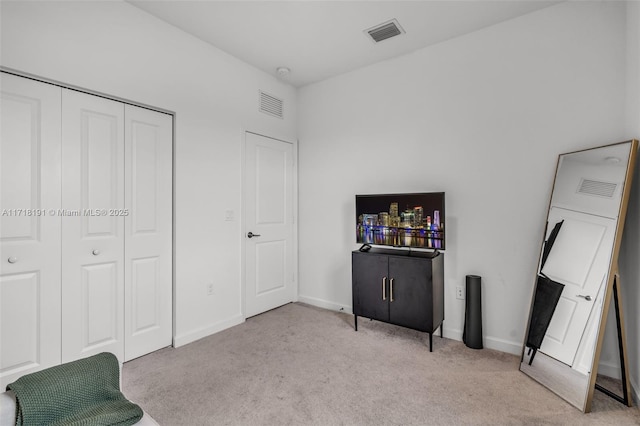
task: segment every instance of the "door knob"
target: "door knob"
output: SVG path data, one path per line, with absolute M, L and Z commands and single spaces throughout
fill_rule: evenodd
M 258 237 L 262 236 L 259 234 L 255 234 L 250 231 L 249 233 L 248 231 L 247 237 L 249 238 Z
M 15 257 L 10 257 L 7 259 L 8 263 L 12 264 L 17 262 L 19 260 Z
M 580 297 L 585 299 L 587 301 L 591 301 L 592 299 L 590 295 L 578 295 L 575 297 Z
M 94 249 L 92 252 L 93 255 L 96 256 L 100 254 L 100 251 L 98 249 Z

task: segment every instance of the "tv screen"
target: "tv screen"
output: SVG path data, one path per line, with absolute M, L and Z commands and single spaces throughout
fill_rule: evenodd
M 445 250 L 445 192 L 432 192 L 426 193 L 356 195 L 356 228 L 357 244 L 370 244 L 400 247 L 409 247 Z

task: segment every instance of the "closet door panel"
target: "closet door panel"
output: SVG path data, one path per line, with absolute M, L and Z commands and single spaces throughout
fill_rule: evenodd
M 23 375 L 60 363 L 60 219 L 57 215 L 60 205 L 60 88 L 1 72 L 0 77 L 1 96 L 0 175 L 0 383 L 1 389 Z
M 80 334 L 82 338 L 82 349 L 100 347 L 107 345 L 117 344 L 119 337 L 118 329 L 119 322 L 115 315 L 118 311 L 118 269 L 116 261 L 105 263 L 82 266 L 81 298 L 82 314 L 79 324 L 81 327 Z
M 172 341 L 172 116 L 128 105 L 125 109 L 126 132 L 125 177 L 126 208 L 125 225 L 125 301 L 125 361 L 170 345 Z
M 71 90 L 64 89 L 62 101 L 62 132 L 63 136 L 62 155 L 62 199 L 65 215 L 62 219 L 62 257 L 62 361 L 66 362 L 105 351 L 112 352 L 122 360 L 124 352 L 124 217 L 121 213 L 124 208 L 124 104 Z

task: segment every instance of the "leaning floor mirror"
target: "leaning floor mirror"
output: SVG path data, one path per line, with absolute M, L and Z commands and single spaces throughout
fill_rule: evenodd
M 608 311 L 612 301 L 619 301 L 621 278 L 618 273 L 618 257 L 639 141 L 633 140 L 560 155 L 558 161 L 548 213 L 544 240 L 539 257 L 537 273 L 521 361 L 520 370 L 548 388 L 582 411 L 590 412 Z M 628 368 L 625 373 L 626 352 L 624 338 L 624 323 L 618 322 L 623 386 L 628 386 Z

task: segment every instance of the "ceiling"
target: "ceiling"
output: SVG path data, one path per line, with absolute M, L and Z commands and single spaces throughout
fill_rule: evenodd
M 127 2 L 268 73 L 277 76 L 277 67 L 288 67 L 291 71 L 283 80 L 297 88 L 381 61 L 395 57 L 553 5 L 560 1 L 529 1 L 525 0 L 497 1 L 474 0 L 470 1 L 449 0 L 445 1 L 306 1 L 302 0 L 280 1 L 267 1 L 165 0 L 161 1 L 127 0 Z M 364 30 L 395 18 L 407 33 L 376 43 L 371 40 Z

